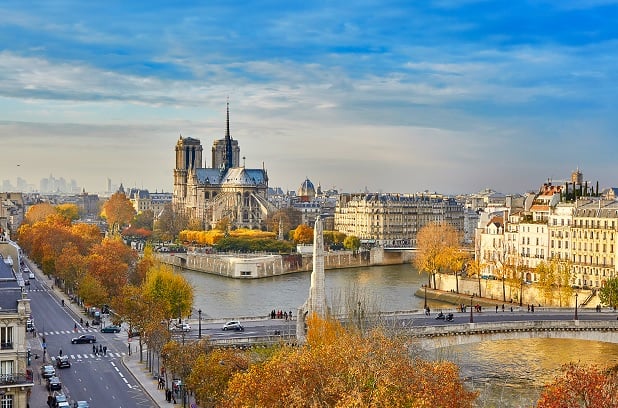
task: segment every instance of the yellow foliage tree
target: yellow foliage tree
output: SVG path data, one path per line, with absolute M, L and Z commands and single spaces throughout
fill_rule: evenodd
M 300 244 L 309 244 L 313 242 L 313 232 L 314 234 L 313 228 L 309 227 L 309 226 L 304 224 L 300 224 L 293 232 L 293 242 Z
M 422 227 L 417 235 L 417 254 L 414 262 L 419 272 L 426 272 L 429 276 L 429 286 L 431 286 L 433 276 L 433 286 L 436 287 L 435 278 L 435 274 L 441 270 L 450 268 L 454 263 L 454 258 L 460 256 L 459 248 L 460 242 L 460 238 L 458 233 L 450 224 L 444 223 L 434 223 L 432 222 Z
M 447 362 L 430 362 L 412 358 L 403 339 L 388 337 L 379 329 L 362 334 L 358 331 L 346 331 L 337 321 L 323 321 L 311 315 L 308 320 L 309 328 L 306 345 L 300 348 L 283 347 L 271 358 L 262 363 L 251 365 L 246 372 L 239 372 L 230 380 L 222 406 L 285 407 L 436 407 L 452 408 L 472 407 L 477 394 L 465 389 L 460 379 L 457 366 Z
M 190 313 L 193 302 L 194 290 L 188 281 L 181 275 L 174 272 L 169 266 L 158 264 L 148 271 L 143 287 L 146 296 L 152 299 L 157 299 L 166 319 L 179 318 L 186 316 Z
M 113 235 L 118 234 L 123 226 L 129 223 L 134 217 L 136 212 L 132 204 L 123 192 L 115 192 L 103 205 L 101 215 L 103 217 L 107 220 L 110 231 Z

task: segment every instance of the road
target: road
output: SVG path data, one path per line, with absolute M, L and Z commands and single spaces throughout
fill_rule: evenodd
M 156 407 L 154 403 L 123 365 L 121 360 L 128 352 L 127 333 L 99 333 L 97 326 L 88 328 L 80 325 L 80 316 L 74 314 L 70 308 L 62 305 L 50 289 L 51 282 L 37 274 L 36 279 L 30 279 L 30 284 L 26 289 L 29 296 L 36 330 L 35 336 L 29 337 L 28 342 L 33 354 L 40 357 L 31 359 L 35 382 L 30 406 L 42 407 L 46 405 L 48 394 L 45 380 L 40 377 L 40 366 L 44 363 L 53 363 L 54 358 L 61 352 L 69 357 L 71 368 L 56 368 L 56 372 L 62 383 L 62 391 L 68 398 L 69 402 L 80 400 L 88 401 L 91 407 Z M 91 344 L 71 344 L 71 339 L 85 333 L 95 334 L 97 341 L 96 345 L 107 346 L 107 355 L 95 354 Z

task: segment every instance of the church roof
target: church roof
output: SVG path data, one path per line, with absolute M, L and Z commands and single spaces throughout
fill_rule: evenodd
M 196 175 L 199 184 L 206 185 L 223 185 L 246 186 L 255 186 L 267 183 L 266 182 L 266 172 L 262 169 L 248 169 L 241 167 L 232 168 L 224 172 L 218 169 L 206 168 L 196 169 Z

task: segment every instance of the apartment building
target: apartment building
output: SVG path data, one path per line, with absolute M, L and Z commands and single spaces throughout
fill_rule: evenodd
M 28 353 L 26 337 L 26 323 L 30 315 L 30 300 L 25 297 L 25 293 L 18 284 L 16 277 L 12 269 L 0 255 L 0 318 L 1 322 L 0 327 L 0 407 L 5 408 L 27 407 L 28 399 L 34 385 L 32 372 L 28 364 Z
M 616 262 L 616 254 L 618 234 L 618 201 L 597 199 L 592 200 L 579 200 L 574 209 L 571 231 L 572 239 L 571 243 L 572 269 L 574 277 L 574 284 L 582 287 L 601 288 L 608 279 L 616 276 L 617 267 Z
M 334 229 L 349 235 L 353 235 L 358 237 L 363 241 L 374 243 L 379 246 L 416 247 L 416 236 L 419 230 L 425 225 L 432 222 L 446 222 L 462 233 L 464 228 L 464 216 L 463 205 L 452 198 L 436 194 L 354 193 L 354 194 L 340 194 L 335 210 Z

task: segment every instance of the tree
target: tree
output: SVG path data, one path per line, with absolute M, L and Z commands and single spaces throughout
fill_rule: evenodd
M 293 241 L 298 244 L 309 244 L 313 242 L 313 228 L 312 228 L 305 224 L 300 224 L 293 232 Z
M 537 284 L 543 297 L 545 304 L 552 304 L 555 293 L 554 292 L 554 287 L 557 280 L 556 275 L 556 271 L 552 264 L 542 261 L 536 266 L 535 270 L 538 275 L 538 280 Z
M 148 271 L 143 287 L 146 296 L 152 299 L 157 299 L 166 319 L 179 318 L 186 316 L 191 312 L 191 308 L 193 304 L 193 297 L 194 293 L 193 288 L 187 280 L 181 275 L 174 272 L 169 266 L 158 264 Z
M 137 228 L 141 228 L 153 231 L 154 217 L 154 210 L 145 210 L 136 214 L 134 218 L 131 223 L 131 226 Z
M 87 258 L 87 263 L 88 273 L 97 278 L 106 288 L 106 292 L 111 296 L 115 296 L 120 293 L 122 287 L 128 283 L 130 272 L 135 266 L 137 258 L 137 252 L 126 245 L 118 238 L 105 238 L 101 243 L 94 246 Z
M 592 408 L 618 408 L 618 376 L 615 371 L 603 371 L 595 366 L 584 366 L 571 363 L 563 366 L 561 375 L 544 388 L 537 404 L 537 408 L 575 408 L 579 407 Z
M 26 212 L 24 222 L 28 224 L 33 224 L 39 221 L 44 221 L 48 216 L 57 213 L 53 205 L 49 203 L 40 203 L 32 206 L 28 208 Z
M 73 204 L 61 204 L 56 207 L 56 212 L 62 216 L 63 217 L 68 219 L 72 221 L 79 219 L 79 208 L 77 205 Z
M 175 211 L 174 210 L 171 204 L 166 204 L 163 210 L 155 223 L 155 236 L 159 239 L 165 241 L 170 241 L 178 236 L 179 232 L 186 229 L 188 224 L 188 217 L 183 213 Z
M 308 318 L 309 327 L 306 345 L 295 348 L 284 346 L 265 362 L 251 365 L 247 371 L 238 372 L 229 382 L 222 406 L 297 407 L 440 407 L 448 408 L 471 407 L 478 394 L 466 390 L 460 379 L 457 366 L 448 362 L 429 362 L 411 357 L 403 339 L 386 336 L 382 330 L 371 330 L 367 333 L 343 328 L 339 322 L 332 320 L 322 320 L 313 315 Z
M 614 308 L 618 305 L 618 277 L 614 277 L 607 280 L 605 284 L 599 291 L 599 297 L 602 303 L 611 307 Z
M 136 212 L 131 202 L 124 193 L 119 191 L 115 193 L 103 204 L 101 216 L 107 220 L 112 235 L 119 234 L 121 228 L 132 220 Z
M 343 242 L 344 247 L 349 250 L 352 250 L 355 255 L 356 253 L 360 247 L 360 240 L 358 237 L 350 235 L 345 238 Z
M 453 258 L 459 251 L 460 238 L 458 233 L 450 224 L 432 222 L 422 227 L 417 235 L 417 254 L 414 262 L 419 272 L 426 272 L 429 276 L 429 287 L 431 287 L 431 281 L 433 276 L 433 286 L 436 287 L 435 274 L 444 268 L 449 268 L 453 263 Z

